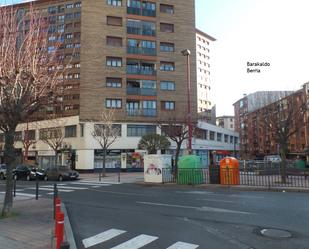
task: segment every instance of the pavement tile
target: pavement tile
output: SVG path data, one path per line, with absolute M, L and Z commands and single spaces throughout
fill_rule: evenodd
M 53 225 L 53 203 L 52 199 L 44 199 L 42 198 L 38 200 L 33 199 L 23 200 L 15 200 L 14 205 L 14 212 L 18 212 L 17 216 L 0 220 L 0 229 L 1 233 L 0 240 L 0 249 L 42 249 L 51 248 L 51 240 Z M 2 206 L 2 198 L 0 198 L 0 209 Z

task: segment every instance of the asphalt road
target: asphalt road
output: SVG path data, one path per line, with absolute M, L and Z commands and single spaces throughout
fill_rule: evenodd
M 132 184 L 102 184 L 76 181 L 61 183 L 61 189 L 70 191 L 59 192 L 66 205 L 78 248 L 113 248 L 118 249 L 125 248 L 129 249 L 140 248 L 164 249 L 168 248 L 189 249 L 193 248 L 214 249 L 309 249 L 309 201 L 308 194 L 304 193 L 238 191 L 169 186 L 154 187 Z M 261 235 L 259 231 L 265 228 L 281 229 L 291 232 L 292 238 L 269 238 Z M 26 194 L 30 193 L 29 183 L 20 183 L 25 189 L 19 192 Z M 47 190 L 39 192 L 43 196 L 52 197 Z M 41 183 L 47 189 L 53 184 L 49 183 Z M 138 248 L 138 244 L 146 245 Z

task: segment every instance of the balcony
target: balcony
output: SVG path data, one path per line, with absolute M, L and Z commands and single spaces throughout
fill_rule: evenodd
M 126 111 L 128 116 L 140 116 L 149 117 L 153 117 L 157 116 L 157 110 L 155 109 L 143 108 L 145 109 L 127 109 Z
M 127 33 L 130 34 L 137 35 L 152 36 L 156 36 L 156 31 L 154 29 L 150 29 L 146 28 L 136 27 L 128 26 L 127 29 Z
M 144 67 L 139 67 L 135 65 L 127 65 L 127 74 L 131 74 L 144 75 L 152 75 L 152 76 L 156 75 L 156 72 L 154 68 Z
M 148 48 L 138 47 L 128 46 L 127 49 L 127 53 L 130 54 L 147 55 L 152 56 L 156 56 L 156 49 L 154 48 Z
M 154 10 L 145 9 L 133 7 L 127 7 L 127 14 L 138 15 L 154 17 L 156 16 L 156 11 Z
M 133 87 L 129 87 L 131 88 L 127 88 L 127 95 L 131 95 L 146 96 L 156 96 L 157 94 L 157 93 L 156 89 L 146 88 L 141 88 Z

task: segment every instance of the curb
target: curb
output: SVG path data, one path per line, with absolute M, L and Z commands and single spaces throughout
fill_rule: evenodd
M 69 242 L 70 248 L 71 249 L 77 249 L 75 241 L 74 236 L 71 225 L 68 215 L 67 210 L 64 203 L 62 201 L 61 206 L 61 208 L 63 211 L 65 218 L 64 216 L 64 221 L 65 233 L 67 242 Z
M 239 186 L 226 185 L 214 184 L 189 185 L 185 185 L 173 183 L 153 183 L 139 182 L 134 183 L 137 185 L 148 187 L 176 187 L 197 188 L 207 188 L 212 190 L 216 189 L 217 190 L 226 190 L 253 191 L 274 192 L 286 192 L 305 193 L 309 193 L 309 188 L 304 189 L 304 188 L 279 187 L 270 187 L 272 188 L 266 187 L 246 186 L 245 185 Z

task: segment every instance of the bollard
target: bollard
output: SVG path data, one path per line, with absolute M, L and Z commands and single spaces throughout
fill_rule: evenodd
M 36 176 L 36 200 L 38 200 L 39 192 L 39 178 L 37 174 Z
M 16 180 L 14 176 L 13 183 L 13 196 L 16 197 Z
M 56 214 L 56 220 L 55 225 L 56 225 L 55 229 L 56 241 L 56 248 L 59 249 L 63 241 L 64 237 L 64 213 L 62 212 L 60 212 Z
M 120 174 L 121 168 L 119 168 L 118 175 L 118 183 L 120 183 Z
M 54 221 L 56 218 L 56 208 L 55 210 L 56 204 L 56 199 L 58 196 L 57 184 L 55 182 L 54 187 Z

